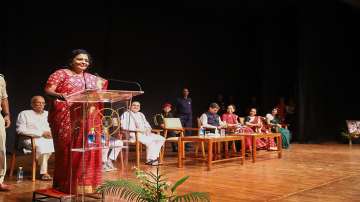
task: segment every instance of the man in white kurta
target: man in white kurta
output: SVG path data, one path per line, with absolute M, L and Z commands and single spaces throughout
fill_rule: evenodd
M 48 173 L 48 160 L 54 151 L 54 147 L 51 132 L 48 121 L 48 112 L 44 110 L 45 102 L 44 98 L 41 96 L 34 96 L 31 100 L 31 104 L 32 110 L 25 110 L 21 112 L 18 116 L 17 122 L 16 124 L 17 128 L 16 130 L 18 134 L 30 135 L 31 136 L 36 137 L 35 141 L 36 149 L 36 156 L 38 163 L 40 167 L 41 180 L 52 180 Z M 25 142 L 25 144 L 29 144 L 31 142 Z M 24 141 L 30 141 L 29 139 Z
M 117 134 L 110 137 L 109 144 L 110 149 L 108 148 L 103 149 L 102 153 L 103 171 L 109 171 L 116 170 L 116 168 L 114 166 L 113 162 L 116 161 L 118 156 L 122 149 L 123 145 L 123 142 L 118 136 L 121 134 Z
M 10 186 L 4 183 L 4 179 L 6 172 L 6 144 L 5 146 L 6 140 L 6 133 L 5 129 L 9 127 L 11 123 L 10 118 L 10 113 L 9 108 L 8 97 L 6 89 L 6 83 L 2 74 L 0 74 L 0 191 L 10 191 Z
M 146 164 L 151 165 L 158 165 L 159 163 L 158 159 L 161 148 L 165 142 L 165 138 L 163 136 L 151 133 L 152 128 L 146 119 L 143 113 L 139 112 L 140 110 L 140 103 L 136 101 L 131 104 L 130 110 L 122 114 L 121 119 L 121 125 L 123 129 L 133 131 L 138 131 L 138 139 L 142 144 L 146 145 L 147 153 L 146 159 L 147 159 Z M 135 141 L 135 133 L 130 133 L 130 141 Z

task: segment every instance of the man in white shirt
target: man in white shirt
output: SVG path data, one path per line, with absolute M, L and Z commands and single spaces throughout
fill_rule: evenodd
M 165 137 L 155 134 L 151 133 L 152 128 L 146 119 L 143 113 L 139 112 L 140 110 L 140 102 L 135 101 L 131 103 L 130 111 L 124 112 L 121 117 L 121 125 L 123 129 L 133 131 L 138 131 L 138 139 L 142 144 L 146 145 L 147 150 L 147 154 L 146 158 L 147 160 L 146 164 L 151 165 L 158 165 L 159 163 L 158 159 L 161 148 L 165 141 Z M 130 141 L 135 141 L 135 133 L 130 133 Z
M 116 170 L 115 166 L 113 164 L 114 161 L 116 161 L 118 156 L 121 151 L 123 146 L 123 142 L 121 139 L 121 134 L 119 133 L 112 135 L 109 140 L 109 148 L 104 148 L 102 152 L 103 171 L 109 171 Z
M 45 102 L 44 98 L 41 96 L 34 96 L 31 100 L 31 104 L 32 110 L 25 110 L 19 113 L 16 124 L 17 128 L 16 130 L 18 134 L 30 135 L 31 136 L 36 137 L 35 141 L 36 149 L 36 156 L 38 163 L 40 167 L 41 180 L 52 180 L 51 176 L 48 174 L 48 170 L 47 168 L 48 164 L 48 160 L 53 152 L 54 152 L 54 148 L 52 136 L 48 121 L 48 112 L 44 110 Z M 30 139 L 25 140 L 25 144 L 30 144 Z
M 209 107 L 208 112 L 203 113 L 200 118 L 201 126 L 207 129 L 210 129 L 212 133 L 213 130 L 215 134 L 217 133 L 218 129 L 225 128 L 226 128 L 226 123 L 221 121 L 220 117 L 217 113 L 220 108 L 218 104 L 216 103 L 211 103 Z

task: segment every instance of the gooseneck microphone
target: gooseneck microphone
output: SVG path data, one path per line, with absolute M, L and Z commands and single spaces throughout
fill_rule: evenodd
M 137 86 L 139 89 L 139 91 L 142 91 L 142 88 L 139 82 L 133 81 L 122 80 L 110 78 L 109 78 L 106 80 L 120 82 L 131 84 L 133 84 L 137 85 Z
M 110 81 L 120 82 L 130 84 L 135 84 L 139 89 L 139 91 L 142 91 L 142 88 L 139 82 L 133 81 L 124 80 L 109 78 L 103 78 Z M 100 77 L 98 73 L 94 73 L 95 76 Z

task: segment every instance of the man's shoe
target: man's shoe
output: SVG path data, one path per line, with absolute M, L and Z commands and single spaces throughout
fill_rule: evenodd
M 11 187 L 8 185 L 1 183 L 0 186 L 0 191 L 2 192 L 6 192 L 11 190 Z
M 44 174 L 41 176 L 41 180 L 44 181 L 51 181 L 52 179 L 52 177 L 48 174 Z
M 155 160 L 150 160 L 145 163 L 147 165 L 156 166 L 160 165 L 160 164 L 158 160 L 159 159 L 153 159 Z
M 108 160 L 106 163 L 107 168 L 108 166 L 109 171 L 117 170 L 115 166 L 113 164 L 111 160 Z
M 108 164 L 104 162 L 102 165 L 103 166 L 103 170 L 101 171 L 106 172 L 107 172 L 111 171 L 107 165 Z

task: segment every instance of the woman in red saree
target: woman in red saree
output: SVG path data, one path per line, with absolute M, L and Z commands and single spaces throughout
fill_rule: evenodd
M 245 118 L 245 125 L 253 130 L 253 133 L 265 133 L 267 132 L 264 127 L 260 116 L 256 116 L 257 111 L 256 108 L 251 108 L 249 114 L 250 115 Z M 262 148 L 266 146 L 268 141 L 269 140 L 263 140 L 257 139 L 257 140 L 256 144 L 257 148 Z M 274 142 L 272 138 L 270 141 L 270 146 L 274 146 Z
M 46 94 L 52 97 L 49 108 L 49 121 L 52 131 L 55 149 L 55 170 L 54 174 L 53 187 L 58 190 L 65 193 L 77 193 L 80 188 L 84 188 L 86 193 L 92 193 L 97 186 L 101 184 L 102 178 L 101 174 L 102 170 L 101 150 L 92 150 L 84 153 L 84 163 L 81 152 L 70 152 L 70 148 L 81 148 L 83 143 L 83 128 L 86 132 L 95 127 L 92 123 L 100 122 L 100 117 L 94 117 L 96 109 L 102 106 L 96 103 L 89 107 L 87 113 L 87 122 L 79 121 L 75 122 L 75 120 L 82 120 L 82 104 L 76 103 L 70 103 L 65 101 L 66 96 L 88 89 L 107 89 L 107 81 L 101 78 L 85 72 L 91 63 L 91 59 L 88 52 L 82 49 L 72 50 L 69 62 L 69 68 L 60 69 L 51 74 L 46 84 L 45 90 Z M 86 164 L 86 171 L 83 177 L 82 163 Z M 72 130 L 76 124 L 79 130 Z M 81 110 L 70 110 L 77 108 Z M 88 121 L 91 119 L 95 121 Z
M 241 125 L 238 120 L 238 116 L 234 113 L 236 108 L 235 107 L 234 105 L 229 105 L 227 108 L 227 112 L 222 115 L 222 121 L 226 122 L 227 126 L 227 130 L 229 130 L 233 132 L 234 133 L 253 133 L 253 130 L 250 128 L 246 126 Z M 246 136 L 245 139 L 245 146 L 247 150 L 251 150 L 252 146 L 252 139 L 250 136 Z
M 234 115 L 235 110 L 235 106 L 233 105 L 229 105 L 227 109 L 227 112 L 222 115 L 222 119 L 227 125 L 230 130 L 232 130 L 236 133 L 254 133 L 254 131 L 249 127 L 245 125 L 241 125 L 238 120 L 238 117 L 235 113 Z M 246 136 L 245 139 L 245 147 L 247 151 L 250 151 L 252 148 L 252 139 L 250 136 Z M 266 144 L 262 141 L 258 139 L 256 139 L 256 147 L 258 148 L 266 146 L 264 145 Z

